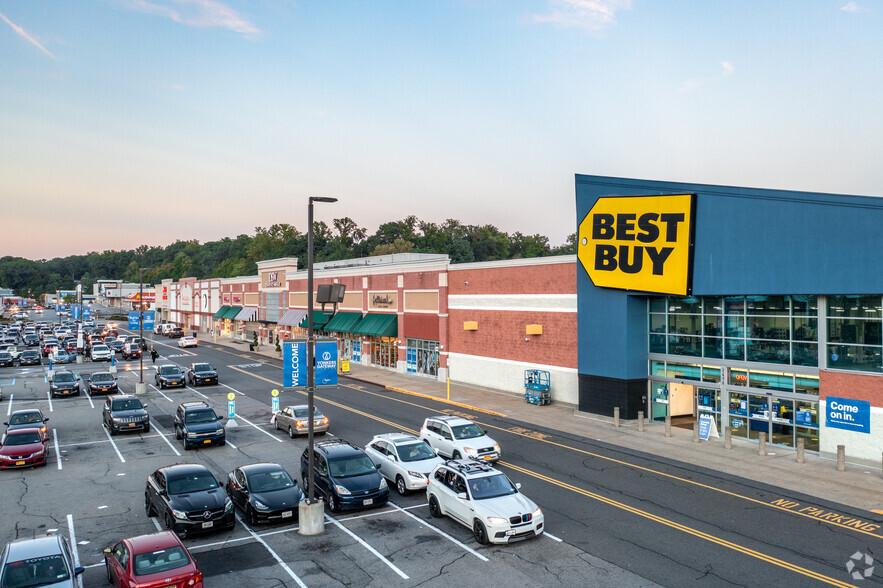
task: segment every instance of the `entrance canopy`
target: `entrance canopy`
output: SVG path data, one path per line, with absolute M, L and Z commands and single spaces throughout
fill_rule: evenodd
M 397 321 L 397 315 L 393 314 L 367 314 L 355 327 L 351 333 L 363 335 L 382 337 L 396 337 L 398 324 Z

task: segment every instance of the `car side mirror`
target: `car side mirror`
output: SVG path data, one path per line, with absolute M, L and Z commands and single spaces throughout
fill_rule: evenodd
M 103 553 L 110 554 L 112 551 L 110 547 L 107 547 L 103 549 Z
M 457 498 L 460 500 L 467 500 L 467 493 L 465 492 L 461 492 L 457 494 Z
M 521 483 L 516 483 L 515 485 L 516 489 L 520 490 L 521 488 Z
M 81 575 L 85 570 L 85 568 L 83 567 L 78 567 L 74 569 L 74 574 L 77 575 Z
M 49 417 L 45 417 L 43 420 L 44 424 L 45 423 L 49 421 Z
M 3 425 L 8 426 L 9 426 L 9 423 L 7 422 L 3 422 Z M 46 420 L 48 419 L 44 419 L 44 423 Z
M 387 457 L 389 460 L 394 462 L 398 460 L 397 459 L 396 456 L 389 454 L 391 455 L 387 455 Z

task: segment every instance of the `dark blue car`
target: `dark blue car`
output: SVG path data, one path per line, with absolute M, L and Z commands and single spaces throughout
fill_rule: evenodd
M 314 444 L 314 468 L 315 494 L 323 497 L 332 511 L 363 509 L 386 505 L 389 499 L 389 489 L 386 481 L 363 450 L 341 439 L 318 442 Z M 308 494 L 308 449 L 301 455 L 301 473 L 304 492 Z

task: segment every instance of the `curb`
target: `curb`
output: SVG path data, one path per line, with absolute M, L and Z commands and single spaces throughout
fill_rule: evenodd
M 378 383 L 367 379 L 355 377 L 351 376 L 341 376 L 354 381 L 380 386 L 387 390 L 431 400 L 477 412 L 479 412 L 502 418 L 507 418 L 507 415 L 494 411 L 467 404 L 435 397 L 431 395 L 416 392 Z

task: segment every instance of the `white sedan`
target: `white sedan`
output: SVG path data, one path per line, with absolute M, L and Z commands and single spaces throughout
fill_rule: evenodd
M 198 347 L 198 338 L 191 336 L 186 336 L 178 339 L 178 346 L 183 348 L 186 347 Z

